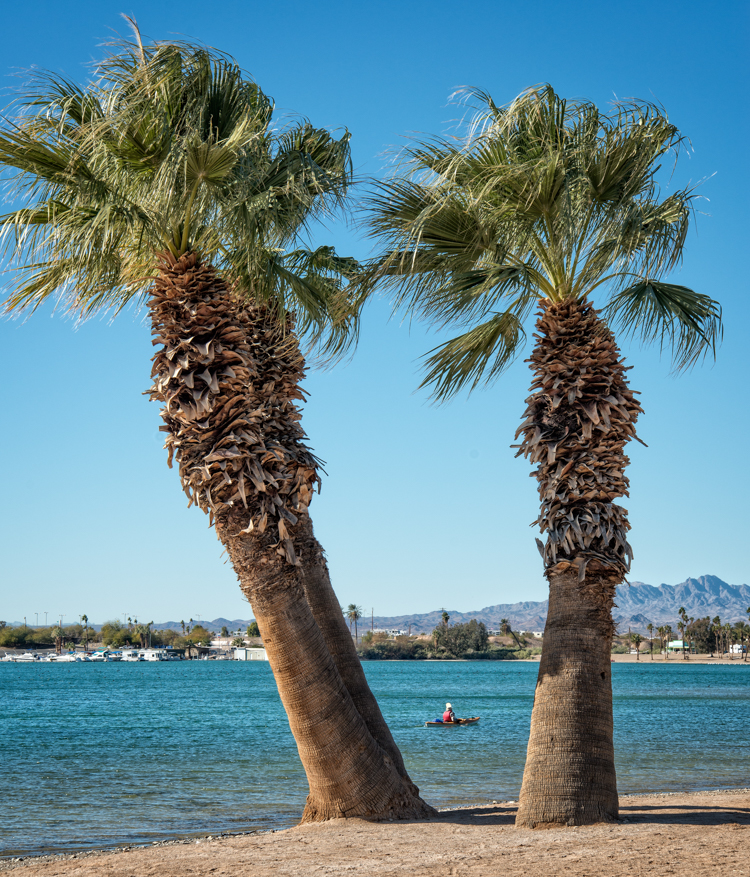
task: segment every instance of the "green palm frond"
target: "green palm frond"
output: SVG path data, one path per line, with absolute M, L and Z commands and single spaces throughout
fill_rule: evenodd
M 490 319 L 436 348 L 425 357 L 425 377 L 420 387 L 433 387 L 433 396 L 438 401 L 444 401 L 461 389 L 468 387 L 470 393 L 481 383 L 490 384 L 501 375 L 519 354 L 525 335 L 522 324 L 527 308 L 521 308 L 521 319 L 518 314 L 510 311 L 492 315 Z
M 709 352 L 714 352 L 722 336 L 721 307 L 708 296 L 697 293 L 687 287 L 644 279 L 620 291 L 612 297 L 604 311 L 604 316 L 627 337 L 637 335 L 646 343 L 654 343 L 670 347 L 675 368 L 679 371 L 688 368 Z
M 179 41 L 142 46 L 139 40 L 118 42 L 115 51 L 101 62 L 93 81 L 84 88 L 52 73 L 34 74 L 13 105 L 14 116 L 0 127 L 0 166 L 8 199 L 21 206 L 0 218 L 0 242 L 15 279 L 5 306 L 10 310 L 34 308 L 50 297 L 61 297 L 64 305 L 84 315 L 103 308 L 118 308 L 147 294 L 158 266 L 159 253 L 169 249 L 174 256 L 192 250 L 253 296 L 296 318 L 312 342 L 326 347 L 330 331 L 334 350 L 343 349 L 347 330 L 356 338 L 356 320 L 350 312 L 356 296 L 346 291 L 355 266 L 326 248 L 307 252 L 302 244 L 313 223 L 341 208 L 352 174 L 348 131 L 338 138 L 302 119 L 277 132 L 271 128 L 273 103 L 228 55 Z
M 490 315 L 525 312 L 522 304 L 536 296 L 554 302 L 605 295 L 612 299 L 614 312 L 631 320 L 626 331 L 648 342 L 664 339 L 673 350 L 678 368 L 689 366 L 705 353 L 713 353 L 721 334 L 721 310 L 710 298 L 683 295 L 678 301 L 663 277 L 680 264 L 693 211 L 694 188 L 684 188 L 662 198 L 656 176 L 665 158 L 679 155 L 684 139 L 660 107 L 650 102 L 621 101 L 604 113 L 588 101 L 564 101 L 548 84 L 528 90 L 507 106 L 498 106 L 487 92 L 468 88 L 462 95 L 476 108 L 463 140 L 431 137 L 413 140 L 391 179 L 374 184 L 363 211 L 370 235 L 376 242 L 377 254 L 358 281 L 368 291 L 378 285 L 390 291 L 395 310 L 403 310 L 442 329 L 453 326 L 463 330 L 454 348 L 444 345 L 445 357 L 433 352 L 425 381 L 441 399 L 496 372 L 478 370 L 477 362 L 491 362 L 484 354 L 477 360 L 471 327 L 476 326 L 482 339 L 492 339 Z M 495 338 L 502 363 L 509 338 L 523 338 L 499 332 Z M 633 277 L 650 279 L 649 293 L 634 293 Z M 441 379 L 439 368 L 446 368 L 446 380 Z

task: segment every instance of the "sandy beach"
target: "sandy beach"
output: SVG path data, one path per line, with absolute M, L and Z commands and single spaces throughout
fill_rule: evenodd
M 237 877 L 332 875 L 411 875 L 415 877 L 445 877 L 449 875 L 492 877 L 512 873 L 553 874 L 557 877 L 629 877 L 633 875 L 690 873 L 691 877 L 750 875 L 750 789 L 727 791 L 621 797 L 621 823 L 536 831 L 514 828 L 515 802 L 443 811 L 435 821 L 417 823 L 369 823 L 361 820 L 337 821 L 259 834 L 184 840 L 150 847 L 1 862 L 0 871 L 23 877 Z

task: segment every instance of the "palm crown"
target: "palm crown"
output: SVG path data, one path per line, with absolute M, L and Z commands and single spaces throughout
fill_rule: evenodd
M 143 46 L 139 40 L 124 43 L 98 66 L 95 80 L 84 89 L 52 73 L 35 74 L 15 103 L 16 117 L 0 134 L 0 163 L 17 172 L 6 177 L 7 189 L 26 204 L 2 218 L 3 239 L 17 273 L 15 288 L 5 304 L 8 309 L 35 307 L 51 295 L 64 295 L 70 308 L 84 314 L 100 308 L 119 307 L 146 294 L 157 272 L 159 253 L 195 252 L 255 299 L 297 313 L 297 331 L 342 342 L 352 324 L 345 281 L 357 265 L 325 246 L 313 251 L 301 245 L 302 236 L 314 220 L 339 205 L 350 179 L 349 135 L 337 139 L 303 120 L 278 133 L 271 129 L 272 102 L 229 57 L 208 49 L 175 42 Z
M 406 151 L 406 172 L 377 185 L 368 203 L 370 230 L 383 249 L 370 267 L 368 283 L 383 281 L 395 290 L 397 304 L 441 327 L 459 325 L 470 329 L 430 353 L 424 384 L 432 384 L 438 399 L 498 376 L 518 353 L 524 336 L 523 324 L 539 298 L 552 302 L 584 298 L 604 286 L 610 291 L 605 316 L 627 334 L 671 344 L 678 369 L 689 365 L 715 345 L 721 333 L 721 308 L 708 297 L 659 279 L 680 261 L 692 211 L 693 189 L 681 189 L 660 200 L 656 176 L 661 156 L 679 150 L 683 138 L 656 105 L 634 102 L 620 103 L 607 115 L 588 102 L 565 102 L 548 86 L 528 90 L 506 108 L 498 107 L 487 93 L 470 90 L 479 107 L 465 143 L 443 139 L 415 140 Z

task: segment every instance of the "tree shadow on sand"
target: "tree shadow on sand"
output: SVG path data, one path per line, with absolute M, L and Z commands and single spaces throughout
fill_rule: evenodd
M 659 805 L 634 804 L 620 806 L 620 819 L 632 824 L 691 825 L 727 825 L 750 826 L 750 808 L 726 806 L 688 805 Z M 425 821 L 478 826 L 514 826 L 518 805 L 466 808 L 440 812 L 438 816 L 430 820 L 415 820 L 415 822 Z

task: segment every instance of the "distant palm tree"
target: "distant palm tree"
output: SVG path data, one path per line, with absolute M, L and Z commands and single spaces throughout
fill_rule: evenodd
M 65 633 L 63 626 L 59 624 L 53 627 L 50 632 L 54 642 L 56 653 L 61 655 Z
M 445 627 L 447 627 L 450 619 L 450 616 L 444 607 L 441 611 L 442 622 Z
M 664 632 L 665 632 L 666 648 L 665 653 L 667 661 L 669 658 L 669 644 L 671 641 L 673 635 L 673 631 L 670 625 L 665 625 Z
M 503 618 L 500 622 L 500 628 L 503 635 L 509 635 L 513 637 L 520 649 L 524 647 L 519 640 L 516 634 L 513 630 L 511 624 L 507 618 Z
M 654 626 L 651 622 L 647 625 L 647 629 L 649 634 L 649 641 L 650 657 L 653 662 L 653 636 Z
M 722 639 L 723 629 L 722 629 L 720 616 L 718 615 L 712 619 L 712 631 L 714 635 L 714 638 L 719 657 L 723 656 Z
M 690 622 L 687 612 L 683 606 L 678 611 L 681 620 L 678 626 L 683 644 L 682 654 L 683 660 L 687 660 L 689 656 L 689 649 L 686 650 L 686 640 L 688 633 Z
M 635 647 L 637 659 L 639 662 L 640 652 L 640 645 L 642 641 L 642 636 L 638 633 L 631 633 L 630 638 Z
M 693 645 L 693 636 L 694 630 L 693 626 L 695 619 L 692 615 L 691 617 L 687 618 L 686 634 L 688 639 L 687 640 L 687 645 L 686 660 L 689 660 Z
M 733 644 L 734 630 L 729 622 L 724 623 L 724 640 L 726 644 L 726 651 L 728 654 L 730 660 L 732 660 L 732 653 L 731 649 Z
M 470 90 L 478 109 L 462 143 L 453 138 L 418 138 L 410 144 L 392 179 L 379 183 L 369 205 L 369 229 L 381 248 L 370 268 L 371 281 L 393 289 L 394 305 L 454 336 L 428 354 L 425 381 L 439 401 L 494 381 L 522 351 L 526 337 L 524 326 L 535 307 L 539 309 L 531 366 L 534 374 L 518 449 L 534 465 L 541 505 L 537 522 L 547 541 L 538 543 L 550 589 L 548 620 L 535 695 L 527 757 L 516 824 L 585 824 L 618 817 L 614 752 L 612 730 L 611 651 L 615 592 L 631 566 L 627 513 L 614 499 L 628 494 L 626 443 L 636 437 L 635 422 L 642 409 L 627 383 L 626 369 L 612 330 L 672 347 L 677 368 L 690 366 L 714 348 L 721 336 L 721 309 L 710 297 L 665 280 L 681 259 L 696 196 L 690 188 L 660 195 L 656 175 L 666 155 L 678 153 L 684 138 L 659 107 L 645 102 L 623 101 L 604 113 L 589 101 L 567 101 L 546 85 L 530 89 L 503 108 L 486 92 Z M 605 294 L 604 311 L 597 311 L 594 299 Z M 586 672 L 580 670 L 583 650 L 587 653 Z M 572 706 L 586 701 L 585 712 Z
M 660 648 L 660 653 L 665 651 L 664 646 L 666 635 L 666 627 L 663 625 L 657 628 L 657 632 L 659 636 Z
M 346 616 L 350 623 L 350 630 L 352 622 L 354 624 L 355 636 L 355 643 L 358 643 L 357 624 L 358 620 L 362 617 L 363 609 L 355 604 L 349 604 L 346 612 Z
M 88 643 L 88 617 L 85 613 L 80 617 L 84 625 L 84 651 L 87 651 Z

